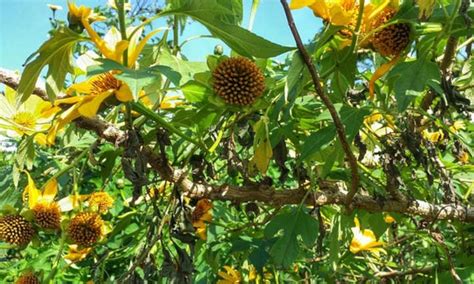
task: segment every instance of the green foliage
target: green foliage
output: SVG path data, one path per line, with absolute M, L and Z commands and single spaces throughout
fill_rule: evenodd
M 43 68 L 47 65 L 48 69 L 46 84 L 48 97 L 52 100 L 56 99 L 57 94 L 62 90 L 67 73 L 72 71 L 71 62 L 72 51 L 77 42 L 85 40 L 86 39 L 65 27 L 62 27 L 52 33 L 51 38 L 47 41 L 34 53 L 25 61 L 28 63 L 23 72 L 21 80 L 17 91 L 20 97 L 20 102 L 26 101 L 31 94 L 35 87 L 37 80 L 40 75 Z

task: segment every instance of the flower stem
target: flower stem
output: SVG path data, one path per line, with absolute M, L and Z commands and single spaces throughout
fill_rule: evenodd
M 260 1 L 261 0 L 253 0 L 252 4 L 251 9 L 248 26 L 248 30 L 251 31 L 253 28 L 254 22 Z
M 58 251 L 54 260 L 53 259 L 52 267 L 51 271 L 45 279 L 43 283 L 44 283 L 48 284 L 56 274 L 58 265 L 61 258 L 64 247 L 66 240 L 66 235 L 63 231 L 62 235 L 61 239 L 60 239 Z
M 122 40 L 127 40 L 126 27 L 125 19 L 124 0 L 115 0 L 116 6 L 117 6 L 119 21 L 119 26 Z M 128 50 L 125 50 L 123 54 L 123 64 L 124 66 L 128 66 Z

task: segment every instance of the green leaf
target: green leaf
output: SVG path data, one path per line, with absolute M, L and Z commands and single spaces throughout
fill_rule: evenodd
M 265 228 L 264 233 L 266 238 L 274 238 L 281 230 L 283 233 L 274 244 L 270 250 L 270 255 L 277 266 L 289 267 L 296 259 L 299 253 L 298 236 L 300 236 L 305 245 L 310 246 L 315 242 L 318 232 L 318 222 L 301 207 L 294 207 L 289 210 L 286 210 L 273 218 Z
M 48 95 L 52 101 L 62 89 L 67 72 L 72 69 L 70 62 L 72 51 L 76 43 L 87 39 L 85 38 L 67 28 L 61 28 L 56 30 L 50 39 L 45 42 L 40 48 L 27 59 L 27 62 L 35 56 L 37 57 L 27 64 L 22 74 L 20 82 L 17 91 L 20 98 L 20 102 L 26 101 L 34 89 L 38 78 L 43 68 L 48 64 L 47 82 L 46 86 Z
M 345 130 L 348 141 L 350 143 L 352 142 L 359 131 L 363 123 L 364 117 L 370 114 L 372 111 L 368 108 L 362 108 L 360 109 L 348 106 L 349 105 L 343 105 L 340 110 L 339 113 L 341 120 L 344 125 Z
M 300 162 L 304 160 L 320 150 L 334 139 L 336 134 L 334 125 L 332 125 L 327 127 L 323 128 L 312 134 L 306 138 L 301 149 L 301 154 L 298 160 Z
M 89 75 L 94 75 L 113 70 L 123 71 L 119 74 L 114 75 L 116 78 L 124 82 L 129 86 L 135 101 L 137 101 L 140 91 L 144 88 L 152 84 L 159 79 L 160 74 L 166 76 L 173 84 L 178 85 L 181 78 L 180 74 L 167 66 L 158 65 L 140 70 L 136 70 L 130 69 L 114 61 L 107 59 L 98 59 L 99 65 L 92 66 L 87 70 Z
M 191 17 L 205 26 L 209 30 L 211 34 L 225 42 L 230 47 L 235 51 L 240 54 L 248 57 L 253 56 L 261 58 L 273 57 L 295 48 L 283 46 L 271 42 L 251 32 L 232 23 L 228 19 L 233 16 L 233 11 L 229 9 L 228 5 L 224 6 L 220 1 L 212 0 L 203 0 L 199 1 L 189 1 L 178 7 L 172 7 L 171 10 L 163 12 L 163 15 L 183 15 Z
M 254 155 L 249 165 L 252 170 L 255 166 L 259 171 L 259 172 L 265 175 L 269 166 L 270 161 L 273 155 L 272 147 L 269 136 L 268 129 L 268 117 L 263 117 L 253 126 L 255 134 L 253 149 L 254 149 Z
M 190 81 L 181 87 L 181 89 L 187 101 L 191 102 L 192 103 L 201 102 L 206 100 L 207 96 L 212 95 L 212 91 L 210 90 L 205 86 L 195 81 Z
M 180 74 L 181 78 L 175 85 L 178 86 L 184 84 L 193 79 L 194 75 L 197 73 L 203 72 L 208 70 L 207 66 L 205 62 L 198 62 L 186 61 L 175 56 L 170 53 L 168 49 L 163 48 L 157 59 L 160 65 L 169 67 L 173 70 Z
M 398 110 L 401 112 L 405 110 L 413 100 L 413 99 L 421 94 L 427 87 L 429 82 L 439 82 L 441 76 L 437 64 L 423 59 L 418 59 L 413 61 L 403 62 L 395 66 L 388 75 L 387 79 L 391 80 L 394 87 L 393 87 L 398 106 Z

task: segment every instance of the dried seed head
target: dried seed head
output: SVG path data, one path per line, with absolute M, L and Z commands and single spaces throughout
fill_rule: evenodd
M 16 280 L 15 284 L 40 284 L 40 281 L 37 276 L 35 276 L 32 272 L 28 272 L 26 273 L 25 273 Z
M 21 245 L 25 245 L 29 243 L 35 234 L 35 230 L 32 226 L 26 219 L 19 215 L 8 215 L 0 218 L 0 240 L 4 241 L 11 244 Z
M 226 103 L 238 105 L 247 105 L 251 104 L 260 96 L 261 96 L 265 88 L 264 76 L 259 68 L 249 59 L 242 57 L 235 58 L 230 58 L 223 61 L 217 66 L 213 73 L 214 82 L 213 86 L 215 93 L 224 99 Z
M 73 218 L 72 219 L 68 227 L 68 232 L 69 236 L 76 244 L 81 245 L 85 247 L 89 247 L 95 244 L 102 236 L 102 231 L 104 223 L 102 219 L 99 214 L 94 213 L 87 212 L 83 213 L 80 213 Z
M 375 33 L 372 38 L 372 44 L 375 50 L 379 53 L 384 56 L 394 56 L 398 55 L 407 47 L 410 42 L 410 38 L 411 28 L 409 24 L 401 23 L 390 25 L 384 28 L 380 31 Z M 381 26 L 388 22 L 396 13 L 396 11 L 390 8 L 386 8 L 377 19 L 374 23 L 374 28 Z
M 35 205 L 32 209 L 34 213 L 36 223 L 42 228 L 47 229 L 52 229 L 56 230 L 60 228 L 61 213 L 59 206 L 56 202 L 48 203 L 40 202 Z

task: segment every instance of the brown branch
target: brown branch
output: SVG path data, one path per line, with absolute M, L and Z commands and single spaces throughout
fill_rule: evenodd
M 295 24 L 289 7 L 286 0 L 281 0 L 289 26 L 301 55 L 310 73 L 316 92 L 327 108 L 335 125 L 337 134 L 346 157 L 350 166 L 352 180 L 351 183 L 351 188 L 347 196 L 346 205 L 349 205 L 358 189 L 360 177 L 359 178 L 357 160 L 350 147 L 350 145 L 346 137 L 344 126 L 336 110 L 329 97 L 324 92 L 318 73 L 315 68 L 310 57 L 305 48 Z
M 248 202 L 252 201 L 265 203 L 278 206 L 289 204 L 299 204 L 304 200 L 309 205 L 317 206 L 334 205 L 345 205 L 349 195 L 342 184 L 327 182 L 321 183 L 318 191 L 313 193 L 313 198 L 306 198 L 307 189 L 302 188 L 278 190 L 267 185 L 238 186 L 228 185 L 215 185 L 195 183 L 187 177 L 187 173 L 182 170 L 175 170 L 157 153 L 150 146 L 142 146 L 141 152 L 148 157 L 148 163 L 164 180 L 177 184 L 181 189 L 183 193 L 191 197 L 202 198 L 208 198 L 214 200 L 227 200 L 239 202 Z M 389 199 L 384 201 L 360 194 L 354 194 L 352 201 L 352 207 L 373 212 L 395 212 L 403 214 L 420 216 L 429 220 L 456 220 L 469 223 L 474 223 L 474 208 L 453 204 L 440 204 L 436 205 L 420 200 L 404 200 Z M 122 146 L 127 134 L 122 130 L 118 129 L 115 125 L 96 118 L 80 118 L 75 121 L 77 127 L 93 131 L 100 137 L 113 144 L 117 147 Z
M 0 68 L 0 82 L 10 87 L 11 88 L 16 90 L 18 88 L 20 80 L 20 76 L 14 72 L 3 68 Z M 34 91 L 33 89 L 33 94 L 37 95 L 43 99 L 45 100 L 49 100 L 49 99 L 46 93 L 44 82 L 40 82 L 40 80 L 38 80 L 36 84 Z

